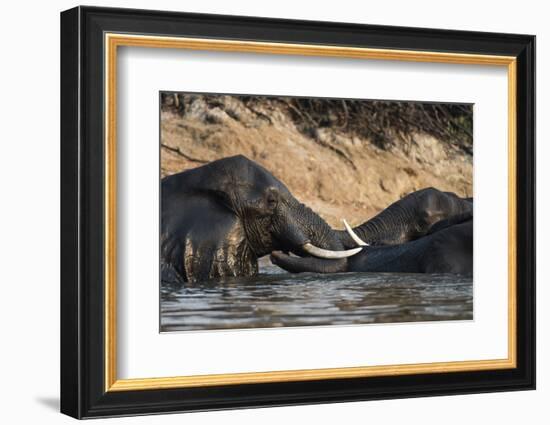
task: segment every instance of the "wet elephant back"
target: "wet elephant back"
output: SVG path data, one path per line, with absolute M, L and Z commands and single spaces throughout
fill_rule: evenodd
M 473 274 L 473 219 L 448 227 L 430 236 L 431 240 L 428 255 L 424 259 L 424 263 L 423 268 L 426 273 L 439 273 L 443 272 L 447 273 L 468 274 Z
M 365 247 L 361 253 L 348 259 L 349 264 L 348 271 L 414 273 L 447 273 L 472 274 L 473 266 L 473 220 L 468 220 L 462 223 L 453 225 L 436 232 L 412 241 L 397 245 L 375 246 Z

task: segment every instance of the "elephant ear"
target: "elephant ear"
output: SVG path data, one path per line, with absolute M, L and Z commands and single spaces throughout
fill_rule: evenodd
M 185 244 L 183 248 L 183 263 L 189 281 L 203 280 L 238 274 L 236 269 L 240 255 L 247 250 L 244 228 L 239 218 L 230 210 L 214 199 L 202 197 L 189 203 L 193 205 L 187 218 Z
M 163 266 L 163 280 L 165 269 L 173 274 L 173 269 L 186 281 L 193 282 L 234 275 L 244 272 L 251 275 L 257 272 L 257 260 L 248 248 L 242 223 L 235 213 L 224 205 L 217 197 L 203 191 L 197 192 L 190 192 L 178 193 L 170 197 L 167 193 L 163 193 L 163 199 L 161 225 L 161 255 Z

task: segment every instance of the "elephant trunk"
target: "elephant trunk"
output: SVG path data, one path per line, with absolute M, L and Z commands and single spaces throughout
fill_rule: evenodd
M 331 272 L 344 271 L 347 266 L 347 258 L 360 252 L 362 248 L 356 248 L 345 250 L 337 235 L 323 219 L 306 206 L 295 201 L 286 203 L 285 208 L 281 209 L 281 213 L 274 220 L 275 238 L 279 241 L 278 248 L 284 251 L 290 251 L 303 258 L 292 257 L 281 252 L 273 252 L 271 256 L 272 261 L 289 271 L 294 272 L 306 271 L 327 273 Z
M 326 259 L 310 257 L 303 258 L 290 256 L 279 251 L 275 251 L 271 253 L 270 258 L 273 264 L 275 264 L 289 272 L 294 273 L 310 272 L 319 273 L 335 273 L 347 271 L 347 259 L 340 259 L 336 260 L 332 259 Z

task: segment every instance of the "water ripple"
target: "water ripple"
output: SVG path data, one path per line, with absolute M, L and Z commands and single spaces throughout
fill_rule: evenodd
M 472 320 L 473 303 L 472 298 L 472 277 L 443 274 L 350 273 L 326 275 L 309 273 L 297 275 L 288 274 L 275 267 L 262 267 L 260 275 L 253 278 L 227 278 L 220 282 L 203 282 L 185 286 L 163 283 L 161 287 L 161 332 L 175 331 L 221 329 L 263 328 L 289 326 L 335 325 L 448 320 Z

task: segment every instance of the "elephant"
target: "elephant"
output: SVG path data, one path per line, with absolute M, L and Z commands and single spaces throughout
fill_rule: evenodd
M 285 185 L 260 165 L 241 155 L 216 160 L 204 165 L 163 178 L 161 184 L 161 225 L 160 250 L 162 279 L 192 282 L 235 276 L 252 276 L 258 274 L 258 258 L 278 250 L 302 256 L 311 256 L 310 260 L 318 268 L 328 272 L 346 268 L 347 258 L 359 252 L 361 248 L 344 249 L 340 238 L 319 215 L 293 197 Z
M 419 273 L 453 273 L 469 275 L 473 273 L 473 198 L 461 198 L 452 193 L 439 191 L 431 187 L 410 194 L 391 205 L 372 219 L 353 229 L 344 222 L 347 231 L 335 231 L 345 248 L 358 245 L 362 247 L 362 251 L 348 259 L 338 272 L 396 272 Z M 282 252 L 273 252 L 270 258 L 273 263 L 290 272 L 315 272 L 324 273 L 326 265 L 320 267 L 308 258 L 299 258 L 290 256 Z
M 444 192 L 432 187 L 428 187 L 411 193 L 390 205 L 373 218 L 351 230 L 345 221 L 346 231 L 337 231 L 338 236 L 345 247 L 356 246 L 358 240 L 351 235 L 356 234 L 361 240 L 369 245 L 389 245 L 400 244 L 417 239 L 429 233 L 436 224 L 447 227 L 449 224 L 462 222 L 473 217 L 473 198 L 462 198 L 451 192 Z

